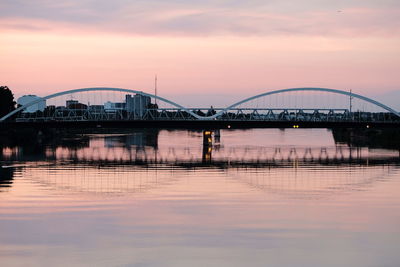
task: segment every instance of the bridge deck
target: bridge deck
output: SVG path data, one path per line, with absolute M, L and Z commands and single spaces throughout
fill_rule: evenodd
M 107 121 L 50 121 L 42 122 L 38 121 L 34 122 L 5 122 L 0 124 L 0 129 L 4 130 L 11 129 L 16 129 L 31 128 L 35 129 L 48 128 L 174 128 L 197 129 L 238 129 L 261 128 L 400 128 L 400 121 L 386 122 L 375 122 L 335 121 L 307 121 L 303 122 L 299 121 L 259 121 L 217 120 L 130 120 L 109 120 Z

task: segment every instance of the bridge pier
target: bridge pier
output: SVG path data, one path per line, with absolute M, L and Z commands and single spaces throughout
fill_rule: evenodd
M 213 132 L 210 130 L 203 130 L 203 147 L 206 146 L 212 146 L 212 136 Z
M 210 130 L 203 130 L 203 145 L 202 158 L 202 162 L 205 163 L 211 163 L 212 155 L 212 145 L 213 147 L 212 136 L 213 132 Z

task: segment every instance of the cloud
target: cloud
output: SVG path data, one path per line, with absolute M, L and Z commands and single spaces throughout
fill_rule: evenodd
M 295 34 L 310 35 L 340 35 L 344 36 L 361 35 L 395 35 L 400 33 L 400 5 L 398 1 L 386 1 L 358 0 L 346 1 L 342 0 L 334 1 L 323 0 L 281 1 L 273 0 L 265 1 L 206 1 L 188 1 L 176 0 L 168 1 L 154 0 L 140 1 L 117 0 L 113 1 L 103 0 L 67 0 L 62 2 L 47 0 L 26 1 L 20 0 L 3 0 L 0 4 L 0 27 L 17 30 L 34 30 L 50 28 L 55 31 L 67 29 L 76 30 L 114 32 L 147 35 L 192 35 L 196 36 L 229 34 L 230 35 L 291 35 Z
M 42 25 L 37 20 L 34 24 L 29 21 L 21 20 L 0 20 L 0 29 L 6 29 L 15 30 L 20 31 L 18 30 L 27 31 L 47 31 L 53 29 L 46 24 L 48 23 L 42 23 Z

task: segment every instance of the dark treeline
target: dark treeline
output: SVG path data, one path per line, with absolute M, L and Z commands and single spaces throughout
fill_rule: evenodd
M 0 86 L 0 118 L 7 114 L 15 109 L 16 102 L 14 101 L 14 97 L 12 91 L 6 86 Z

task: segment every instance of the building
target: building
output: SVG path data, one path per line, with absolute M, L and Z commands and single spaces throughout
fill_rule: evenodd
M 137 94 L 133 96 L 131 95 L 126 95 L 126 109 L 128 113 L 134 114 L 134 116 L 138 116 L 142 117 L 147 109 L 150 103 L 151 103 L 151 99 L 149 96 L 145 96 L 138 94 Z
M 107 112 L 115 112 L 125 110 L 126 106 L 126 103 L 114 102 L 107 101 L 104 105 L 104 110 Z
M 104 105 L 92 105 L 88 106 L 88 108 L 90 112 L 99 114 L 104 112 L 105 110 Z
M 75 105 L 79 103 L 77 100 L 67 100 L 66 103 L 66 108 L 68 108 L 68 109 Z
M 67 99 L 66 104 L 67 109 L 74 110 L 85 110 L 89 107 L 88 106 L 84 104 L 79 102 L 76 100 L 68 100 Z
M 89 107 L 87 105 L 80 103 L 75 103 L 77 104 L 72 104 L 68 106 L 68 109 L 79 110 L 85 110 Z
M 23 110 L 24 113 L 33 113 L 39 111 L 44 111 L 44 110 L 46 107 L 46 100 L 43 100 L 35 104 L 28 107 Z M 17 99 L 17 104 L 22 106 L 34 101 L 41 99 L 42 98 L 35 95 L 25 95 Z

